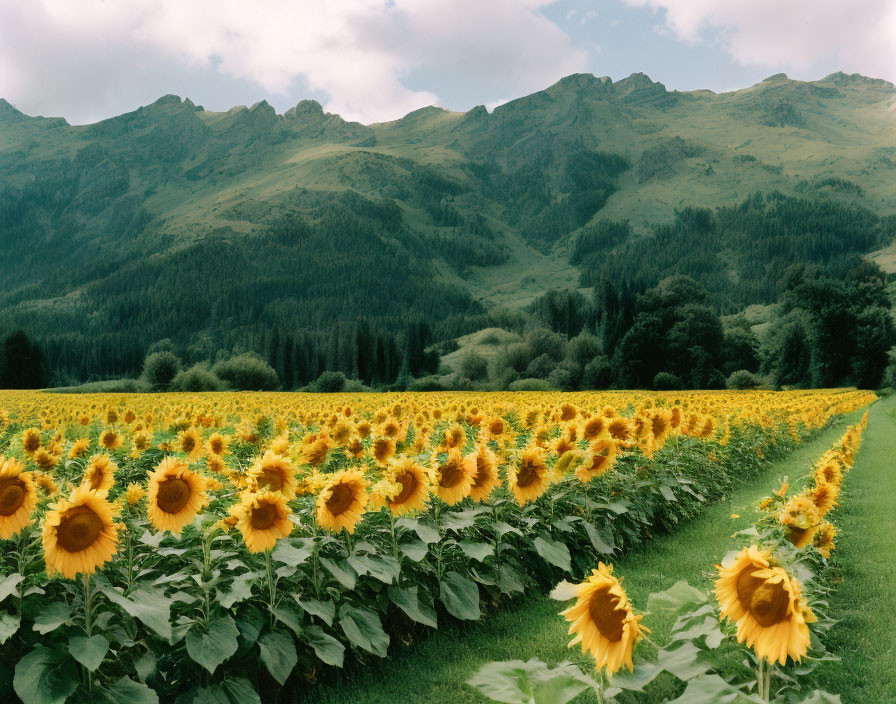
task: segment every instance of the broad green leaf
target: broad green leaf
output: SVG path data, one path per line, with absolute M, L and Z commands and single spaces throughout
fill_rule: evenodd
M 475 525 L 475 518 L 482 513 L 483 509 L 479 508 L 469 508 L 466 509 L 447 513 L 441 520 L 441 526 L 447 530 L 462 531 Z
M 67 603 L 61 602 L 51 602 L 49 605 L 41 609 L 35 617 L 34 621 L 33 630 L 41 634 L 45 634 L 53 631 L 71 619 L 71 610 Z
M 427 524 L 423 523 L 418 519 L 403 518 L 397 521 L 395 525 L 414 531 L 420 540 L 427 544 L 439 542 L 441 536 L 435 528 Z
M 616 549 L 612 536 L 605 533 L 599 530 L 593 525 L 586 522 L 585 527 L 587 533 L 590 541 L 597 552 L 601 554 L 611 554 L 615 553 Z
M 313 542 L 311 539 L 293 540 L 283 539 L 278 542 L 271 555 L 272 559 L 281 563 L 292 566 L 297 566 L 302 564 L 312 555 L 313 549 Z
M 659 491 L 667 501 L 673 502 L 673 501 L 677 502 L 678 500 L 671 488 L 667 485 L 663 484 L 659 484 Z
M 282 685 L 285 683 L 298 661 L 295 645 L 291 636 L 281 632 L 270 632 L 261 637 L 258 642 L 260 651 L 260 659 L 274 679 Z
M 241 602 L 251 597 L 252 590 L 252 586 L 257 578 L 255 572 L 248 572 L 236 576 L 229 587 L 225 590 L 219 591 L 217 601 L 226 609 L 230 609 L 233 605 Z
M 103 692 L 103 701 L 107 704 L 159 704 L 159 698 L 155 691 L 144 684 L 136 682 L 126 677 L 122 677 L 121 679 L 105 688 Z
M 814 690 L 805 698 L 799 701 L 799 704 L 841 704 L 841 697 L 837 694 L 832 694 L 826 691 L 820 690 Z
M 463 620 L 478 620 L 480 616 L 478 586 L 473 580 L 453 571 L 446 574 L 440 582 L 440 599 L 449 613 L 456 618 Z
M 152 651 L 148 650 L 135 660 L 134 664 L 135 670 L 140 680 L 144 682 L 154 675 L 156 671 L 157 663 L 156 657 Z
M 409 587 L 399 587 L 394 585 L 389 587 L 388 592 L 390 599 L 397 606 L 410 618 L 414 621 L 437 629 L 437 618 L 435 610 L 431 604 L 420 599 L 419 590 L 417 585 Z
M 402 552 L 410 559 L 416 562 L 419 562 L 425 558 L 428 553 L 428 547 L 427 543 L 420 541 L 413 541 L 415 542 L 405 543 L 400 546 Z
M 664 671 L 658 664 L 644 661 L 638 661 L 632 673 L 625 669 L 621 669 L 614 675 L 610 679 L 610 686 L 633 691 L 642 691 L 644 686 L 655 679 L 660 673 Z
M 19 613 L 12 614 L 0 612 L 0 646 L 4 643 L 17 632 L 21 624 Z
M 590 688 L 595 688 L 596 683 L 582 673 L 575 667 L 568 664 L 562 664 L 552 670 L 541 661 L 534 658 L 526 662 L 520 660 L 490 663 L 484 666 L 468 681 L 469 685 L 477 689 L 489 699 L 507 704 L 566 704 Z
M 338 640 L 326 633 L 319 626 L 309 626 L 304 629 L 302 636 L 305 641 L 313 648 L 317 657 L 327 664 L 338 667 L 343 667 L 345 647 Z
M 213 674 L 217 668 L 237 651 L 239 632 L 233 619 L 230 615 L 224 615 L 213 619 L 209 625 L 208 633 L 204 631 L 199 623 L 195 624 L 186 635 L 185 641 L 187 652 L 192 659 Z
M 162 592 L 148 587 L 141 587 L 132 592 L 131 597 L 125 597 L 108 584 L 102 584 L 97 588 L 113 602 L 134 618 L 139 620 L 158 634 L 170 642 L 172 634 L 170 619 L 170 613 L 171 601 L 165 597 Z
M 24 579 L 24 575 L 17 573 L 9 574 L 5 579 L 0 580 L 0 602 L 4 601 L 9 596 L 17 593 L 17 587 Z
M 746 695 L 729 684 L 719 676 L 715 674 L 704 674 L 688 681 L 684 693 L 669 704 L 741 704 L 754 703 L 761 704 L 762 700 L 755 696 Z
M 77 688 L 80 681 L 80 675 L 75 661 L 65 652 L 42 646 L 38 646 L 16 664 L 14 679 L 14 690 L 24 704 L 63 704 Z
M 319 618 L 329 626 L 331 626 L 335 617 L 335 604 L 331 601 L 322 601 L 311 599 L 300 599 L 295 595 L 295 599 L 299 606 L 311 615 Z
M 356 587 L 357 576 L 353 568 L 347 562 L 343 561 L 339 564 L 327 558 L 321 558 L 320 562 L 336 579 L 343 586 L 348 590 L 352 590 Z
M 705 662 L 701 656 L 702 651 L 688 641 L 673 650 L 663 648 L 658 651 L 658 666 L 684 681 L 688 681 L 705 673 L 710 670 L 710 666 Z
M 386 584 L 390 584 L 398 579 L 400 572 L 400 564 L 392 558 L 373 555 L 353 555 L 346 560 L 359 575 L 368 574 Z
M 648 608 L 649 612 L 670 611 L 675 615 L 689 614 L 708 602 L 708 597 L 704 592 L 693 587 L 684 580 L 680 580 L 667 590 L 651 594 L 648 598 Z
M 103 635 L 97 634 L 89 638 L 85 637 L 74 637 L 69 640 L 68 650 L 72 657 L 91 672 L 97 671 L 109 649 L 109 642 Z
M 250 682 L 244 678 L 225 679 L 221 684 L 221 686 L 231 704 L 261 704 L 260 698 Z
M 240 634 L 239 638 L 240 642 L 240 647 L 245 650 L 256 642 L 262 629 L 267 621 L 267 617 L 258 609 L 254 607 L 242 608 L 236 618 L 236 624 Z
M 503 563 L 498 566 L 498 585 L 502 593 L 509 595 L 515 593 L 523 593 L 525 589 L 520 573 L 517 569 L 510 565 Z
M 494 547 L 488 543 L 467 541 L 461 541 L 459 544 L 465 555 L 482 563 L 485 559 L 494 555 Z
M 535 548 L 538 553 L 544 560 L 566 572 L 571 572 L 571 559 L 569 551 L 566 545 L 560 542 L 546 539 L 538 535 L 533 542 Z
M 367 609 L 345 606 L 340 609 L 340 616 L 339 623 L 348 639 L 352 644 L 380 657 L 386 657 L 389 642 L 389 637 L 383 629 L 378 615 L 374 612 Z
M 294 606 L 291 606 L 287 603 L 281 603 L 275 608 L 274 613 L 275 617 L 282 623 L 292 630 L 297 635 L 301 633 L 302 627 L 301 623 L 303 616 Z

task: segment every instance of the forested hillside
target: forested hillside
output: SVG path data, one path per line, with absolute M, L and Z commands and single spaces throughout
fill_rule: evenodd
M 23 330 L 41 353 L 48 382 L 58 384 L 138 374 L 151 345 L 166 338 L 186 365 L 243 350 L 258 352 L 274 365 L 285 387 L 302 386 L 329 368 L 379 385 L 434 372 L 449 340 L 518 316 L 530 317 L 550 290 L 579 290 L 588 304 L 588 330 L 607 323 L 624 299 L 632 317 L 636 298 L 674 273 L 690 276 L 707 292 L 706 306 L 721 316 L 783 300 L 787 267 L 803 263 L 826 271 L 851 254 L 864 254 L 890 246 L 896 234 L 896 87 L 884 81 L 838 74 L 810 83 L 774 76 L 746 90 L 722 94 L 669 91 L 640 73 L 620 81 L 575 74 L 538 93 L 499 106 L 456 113 L 430 107 L 385 124 L 352 124 L 306 100 L 280 116 L 266 103 L 214 113 L 174 95 L 98 124 L 73 126 L 61 118 L 30 117 L 0 99 L 0 336 Z M 516 319 L 505 327 L 526 332 Z

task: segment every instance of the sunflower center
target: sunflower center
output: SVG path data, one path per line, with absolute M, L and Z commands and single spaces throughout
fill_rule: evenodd
M 0 516 L 9 516 L 14 514 L 24 503 L 26 496 L 25 485 L 23 481 L 16 477 L 0 480 Z
M 273 504 L 267 503 L 261 503 L 251 511 L 250 519 L 250 523 L 253 528 L 259 530 L 266 530 L 272 527 L 278 519 L 278 513 L 276 508 Z
M 354 494 L 351 488 L 345 484 L 337 484 L 333 489 L 330 497 L 326 502 L 326 506 L 329 512 L 334 516 L 338 516 L 347 511 L 351 506 L 354 500 Z
M 174 477 L 161 482 L 158 487 L 156 502 L 158 507 L 164 512 L 172 514 L 176 514 L 186 505 L 190 498 L 191 492 L 189 484 L 182 479 Z
M 440 486 L 444 488 L 453 488 L 462 482 L 462 473 L 459 465 L 455 462 L 450 462 L 440 467 Z
M 66 512 L 61 519 L 57 529 L 57 543 L 69 553 L 77 553 L 87 549 L 96 541 L 103 528 L 102 519 L 87 506 L 78 506 Z
M 392 499 L 391 503 L 400 505 L 407 501 L 411 496 L 416 488 L 418 483 L 416 478 L 409 472 L 405 472 L 396 478 L 396 479 L 402 488 L 400 492 L 396 497 Z
M 183 438 L 182 444 L 182 448 L 184 452 L 191 452 L 195 446 L 195 442 L 194 438 L 190 436 L 187 436 Z
M 91 490 L 98 490 L 102 486 L 105 474 L 103 467 L 96 466 L 91 473 L 89 484 Z
M 538 475 L 534 465 L 528 462 L 524 462 L 521 467 L 517 475 L 517 486 L 521 488 L 525 488 L 535 483 L 538 478 Z
M 221 440 L 216 439 L 211 441 L 211 449 L 214 454 L 220 454 L 223 448 L 223 444 Z
M 476 456 L 476 474 L 474 478 L 473 487 L 478 488 L 480 487 L 490 478 L 491 474 L 488 463 L 480 456 Z
M 619 642 L 623 637 L 625 618 L 625 612 L 618 608 L 619 597 L 611 593 L 609 587 L 604 587 L 594 592 L 589 600 L 588 605 L 590 617 L 603 637 L 612 642 Z
M 771 583 L 764 579 L 753 576 L 753 572 L 744 570 L 738 578 L 737 587 L 738 597 L 742 606 L 747 609 L 761 626 L 767 628 L 775 625 L 785 620 L 790 602 L 789 594 L 782 583 Z
M 269 468 L 262 469 L 262 472 L 258 479 L 258 485 L 262 488 L 268 488 L 273 491 L 280 491 L 284 485 L 282 474 L 275 469 Z

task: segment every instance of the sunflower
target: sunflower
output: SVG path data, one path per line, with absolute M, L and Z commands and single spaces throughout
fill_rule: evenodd
M 499 482 L 498 469 L 498 458 L 490 448 L 483 444 L 479 444 L 475 451 L 466 456 L 465 461 L 472 476 L 473 481 L 469 495 L 476 502 L 486 501 Z
M 386 501 L 391 512 L 395 515 L 400 515 L 425 508 L 429 494 L 429 490 L 425 471 L 423 467 L 409 458 L 402 458 L 392 464 L 386 474 L 390 481 L 399 486 L 400 490 Z
M 810 493 L 811 498 L 818 511 L 820 516 L 824 516 L 836 506 L 840 490 L 837 485 L 823 481 L 817 483 L 815 487 Z
M 32 522 L 31 514 L 37 502 L 37 492 L 31 473 L 23 471 L 25 466 L 16 460 L 0 456 L 0 539 L 9 539 Z
M 450 449 L 442 462 L 437 459 L 434 463 L 434 492 L 441 500 L 450 505 L 454 505 L 469 495 L 472 487 L 475 468 L 465 461 L 459 449 Z
M 126 495 L 126 500 L 128 504 L 132 506 L 138 503 L 142 499 L 145 494 L 145 489 L 138 483 L 131 483 L 127 486 Z
M 613 442 L 606 440 L 598 440 L 591 445 L 583 456 L 583 461 L 576 469 L 576 476 L 584 483 L 588 483 L 593 479 L 606 473 L 614 464 L 616 457 L 616 446 Z
M 227 453 L 230 440 L 230 436 L 225 436 L 217 432 L 209 436 L 207 443 L 210 450 L 213 454 L 223 457 Z
M 601 439 L 607 437 L 608 433 L 608 420 L 599 414 L 586 420 L 582 429 L 582 435 L 585 440 L 592 440 Z
M 250 552 L 256 553 L 272 549 L 278 539 L 289 535 L 293 528 L 293 524 L 289 517 L 289 511 L 286 498 L 282 493 L 263 489 L 259 492 L 244 494 L 241 502 L 231 507 L 230 516 L 236 519 L 236 526 L 240 531 Z
M 612 439 L 620 443 L 628 442 L 631 438 L 633 433 L 633 427 L 629 420 L 621 416 L 617 416 L 608 422 L 607 430 Z
M 335 446 L 329 437 L 325 435 L 321 435 L 308 442 L 308 438 L 303 446 L 301 459 L 303 464 L 308 464 L 315 467 L 325 464 L 331 451 Z
M 249 483 L 253 490 L 264 489 L 282 493 L 289 500 L 295 498 L 298 484 L 296 477 L 296 468 L 288 458 L 269 450 L 262 457 L 257 459 L 248 472 Z
M 804 493 L 791 497 L 781 510 L 778 517 L 780 522 L 785 528 L 787 540 L 799 548 L 803 548 L 811 543 L 820 523 L 820 518 L 818 510 L 810 497 Z
M 52 506 L 44 521 L 42 538 L 45 560 L 48 573 L 60 573 L 67 578 L 74 578 L 78 573 L 91 574 L 113 557 L 117 550 L 119 525 L 114 522 L 115 508 L 105 497 L 82 485 L 75 489 L 68 500 L 62 499 Z
M 526 502 L 535 500 L 545 492 L 550 484 L 550 480 L 544 455 L 541 449 L 533 445 L 523 450 L 518 466 L 512 466 L 508 469 L 507 476 L 508 484 L 519 505 L 523 506 Z
M 717 566 L 719 577 L 715 583 L 715 592 L 720 606 L 721 616 L 737 624 L 737 640 L 754 649 L 757 655 L 769 662 L 785 663 L 788 656 L 798 661 L 806 654 L 810 643 L 809 624 L 817 619 L 803 602 L 798 579 L 790 577 L 783 568 L 771 565 L 771 554 L 766 550 L 761 550 L 754 545 L 743 549 L 729 566 Z
M 373 456 L 379 465 L 385 465 L 395 455 L 396 447 L 395 440 L 391 437 L 381 437 L 373 441 L 371 448 Z
M 825 520 L 820 526 L 813 539 L 813 545 L 818 552 L 826 559 L 830 557 L 830 552 L 835 548 L 834 539 L 837 532 L 835 527 Z
M 317 521 L 320 526 L 332 532 L 339 532 L 344 529 L 351 534 L 362 517 L 368 498 L 367 487 L 369 483 L 364 477 L 361 471 L 356 469 L 346 469 L 333 474 L 317 498 Z
M 206 480 L 200 475 L 189 470 L 188 466 L 183 460 L 173 457 L 165 457 L 149 477 L 147 516 L 155 529 L 159 531 L 169 531 L 178 535 L 184 527 L 192 521 L 202 506 L 207 502 L 206 490 Z
M 114 475 L 118 468 L 111 458 L 108 454 L 101 454 L 91 457 L 83 475 L 82 484 L 87 486 L 90 490 L 95 491 L 103 495 L 107 495 L 114 483 Z
M 90 445 L 90 438 L 81 438 L 73 443 L 72 447 L 70 449 L 68 455 L 69 459 L 74 459 L 83 456 L 87 451 Z
M 569 643 L 570 647 L 580 643 L 583 652 L 593 655 L 597 670 L 604 669 L 610 677 L 625 665 L 631 673 L 633 669 L 632 653 L 634 646 L 646 628 L 639 624 L 643 616 L 635 614 L 620 581 L 612 576 L 612 567 L 601 562 L 586 580 L 575 587 L 576 603 L 560 613 L 571 623 L 569 634 L 576 637 Z
M 832 457 L 828 457 L 824 462 L 820 463 L 815 472 L 816 480 L 822 480 L 830 484 L 839 486 L 842 481 L 843 473 L 842 467 L 839 461 Z
M 123 436 L 117 433 L 114 430 L 110 429 L 101 433 L 99 437 L 99 443 L 106 449 L 111 451 L 112 450 L 119 449 L 123 444 Z
M 39 429 L 35 428 L 29 428 L 24 431 L 22 435 L 22 446 L 25 452 L 29 454 L 35 453 L 41 447 L 41 438 Z
M 190 464 L 196 462 L 203 452 L 203 447 L 201 437 L 195 428 L 190 427 L 178 434 L 176 447 L 181 452 L 187 455 L 187 459 Z

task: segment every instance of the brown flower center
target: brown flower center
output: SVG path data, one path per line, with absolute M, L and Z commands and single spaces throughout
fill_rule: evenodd
M 782 583 L 770 583 L 763 579 L 752 576 L 756 570 L 743 570 L 738 578 L 737 585 L 738 598 L 743 608 L 747 609 L 760 625 L 767 628 L 782 622 L 786 619 L 788 607 L 790 603 L 790 597 Z
M 253 528 L 257 530 L 266 530 L 272 527 L 276 522 L 278 518 L 278 512 L 275 505 L 267 502 L 262 502 L 255 508 L 251 510 L 250 517 L 250 523 Z
M 337 484 L 332 490 L 330 498 L 326 502 L 326 506 L 329 512 L 334 516 L 338 516 L 347 511 L 351 506 L 354 500 L 354 493 L 348 484 Z
M 275 468 L 264 468 L 261 473 L 257 481 L 260 488 L 268 488 L 273 491 L 280 491 L 284 485 L 283 477 L 280 471 Z
M 517 486 L 521 488 L 525 488 L 535 483 L 538 479 L 538 474 L 535 466 L 529 462 L 524 462 L 520 468 L 517 475 Z
M 482 456 L 478 455 L 476 457 L 476 474 L 474 478 L 473 487 L 478 488 L 480 487 L 492 478 L 492 473 L 490 465 Z
M 189 484 L 184 479 L 173 477 L 160 482 L 158 489 L 156 500 L 157 507 L 164 512 L 171 514 L 177 514 L 186 505 L 190 498 L 191 494 L 191 489 Z
M 603 637 L 612 642 L 617 642 L 622 639 L 624 630 L 625 614 L 624 610 L 618 608 L 620 598 L 610 592 L 610 587 L 604 587 L 594 592 L 588 602 L 589 615 Z
M 27 435 L 23 443 L 23 447 L 27 452 L 32 453 L 36 451 L 40 446 L 40 440 L 39 436 L 34 434 L 30 435 Z
M 396 497 L 391 500 L 391 503 L 400 505 L 406 502 L 412 495 L 418 484 L 416 477 L 410 472 L 406 471 L 397 477 L 396 480 L 402 487 L 401 491 Z
M 182 447 L 183 451 L 188 453 L 192 451 L 195 447 L 195 439 L 191 436 L 185 436 L 182 441 Z
M 214 454 L 221 454 L 223 449 L 223 442 L 220 438 L 216 438 L 211 441 L 210 445 L 211 449 Z
M 103 520 L 87 506 L 78 506 L 68 511 L 63 515 L 57 528 L 57 542 L 62 548 L 71 553 L 77 553 L 87 549 L 96 541 L 103 528 Z
M 0 516 L 9 516 L 15 514 L 24 503 L 26 496 L 26 488 L 24 482 L 17 477 L 0 480 Z
M 461 483 L 463 476 L 459 463 L 455 461 L 449 460 L 450 461 L 440 467 L 440 486 L 443 488 L 452 488 Z

